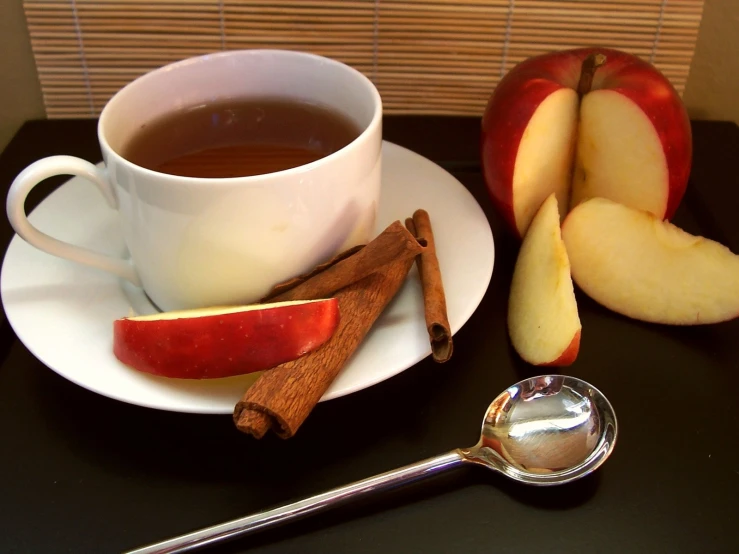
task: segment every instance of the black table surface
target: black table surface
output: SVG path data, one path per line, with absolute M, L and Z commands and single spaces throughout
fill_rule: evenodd
M 497 243 L 494 275 L 482 303 L 456 337 L 452 361 L 438 365 L 427 359 L 377 386 L 318 405 L 294 438 L 256 441 L 236 431 L 230 417 L 177 414 L 129 405 L 94 394 L 65 380 L 38 361 L 16 338 L 3 314 L 0 335 L 0 552 L 118 552 L 274 506 L 476 442 L 483 413 L 491 400 L 508 385 L 542 371 L 521 362 L 509 344 L 505 322 L 508 289 L 517 247 L 493 209 L 481 177 L 478 154 L 479 120 L 441 117 L 387 117 L 384 138 L 410 148 L 444 166 L 472 192 L 488 216 Z M 584 339 L 578 360 L 563 372 L 589 380 L 609 397 L 619 417 L 619 437 L 613 455 L 599 471 L 578 482 L 555 488 L 529 488 L 477 467 L 464 468 L 210 550 L 219 553 L 395 552 L 670 552 L 736 552 L 739 509 L 739 404 L 735 387 L 739 370 L 739 320 L 702 327 L 670 327 L 636 322 L 607 311 L 577 291 Z M 739 128 L 730 122 L 693 122 L 694 160 L 688 191 L 673 222 L 687 230 L 720 241 L 739 254 Z M 42 156 L 71 153 L 97 163 L 101 159 L 93 120 L 81 121 L 32 121 L 23 126 L 0 157 L 0 183 L 5 193 L 19 170 Z M 66 178 L 55 178 L 36 188 L 27 202 L 28 211 Z M 3 250 L 13 234 L 5 217 L 0 226 Z

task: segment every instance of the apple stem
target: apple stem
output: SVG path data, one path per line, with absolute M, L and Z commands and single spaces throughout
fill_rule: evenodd
M 583 96 L 589 92 L 592 86 L 593 78 L 596 70 L 606 62 L 606 56 L 601 53 L 591 53 L 582 63 L 580 77 L 577 88 L 578 96 L 581 100 Z

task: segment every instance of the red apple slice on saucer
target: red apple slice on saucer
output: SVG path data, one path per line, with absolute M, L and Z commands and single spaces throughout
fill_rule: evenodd
M 114 323 L 114 353 L 121 362 L 139 371 L 165 377 L 188 379 L 209 379 L 233 376 L 265 370 L 295 359 L 321 346 L 334 334 L 340 318 L 339 306 L 336 298 L 308 301 L 295 301 L 222 308 L 213 308 L 167 312 L 159 314 L 118 319 Z
M 692 235 L 646 211 L 633 209 L 603 198 L 595 198 L 578 205 L 564 220 L 562 232 L 570 260 L 573 279 L 586 294 L 609 309 L 632 318 L 649 322 L 682 325 L 715 323 L 739 317 L 739 257 L 723 245 L 703 237 Z
M 508 327 L 512 344 L 522 359 L 534 365 L 545 366 L 567 366 L 574 362 L 579 352 L 581 325 L 571 277 L 568 256 L 560 231 L 560 220 L 556 197 L 553 192 L 541 206 L 531 223 L 524 238 L 515 267 L 510 290 L 508 313 Z

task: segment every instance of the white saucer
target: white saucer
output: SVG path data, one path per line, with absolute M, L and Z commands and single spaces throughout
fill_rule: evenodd
M 205 381 L 166 379 L 139 373 L 120 363 L 112 353 L 112 321 L 134 312 L 142 314 L 156 311 L 140 289 L 123 284 L 113 276 L 42 253 L 15 235 L 11 242 L 3 263 L 0 288 L 7 317 L 19 339 L 40 361 L 70 381 L 107 397 L 147 407 L 180 412 L 228 414 L 256 375 Z M 451 328 L 455 334 L 476 310 L 490 282 L 494 263 L 494 243 L 489 223 L 477 202 L 458 180 L 429 160 L 395 144 L 383 142 L 382 197 L 377 226 L 378 232 L 397 219 L 402 221 L 420 207 L 430 212 L 446 294 Z M 350 394 L 392 377 L 431 354 L 425 326 L 420 285 L 415 265 L 402 289 L 377 322 L 366 339 L 321 400 L 327 400 Z M 127 252 L 118 228 L 118 218 L 90 183 L 75 177 L 54 191 L 28 217 L 39 229 L 55 237 L 102 252 L 122 256 Z

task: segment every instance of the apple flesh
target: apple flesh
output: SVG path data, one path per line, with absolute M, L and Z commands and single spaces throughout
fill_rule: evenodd
M 512 344 L 522 359 L 534 365 L 545 366 L 566 366 L 574 362 L 579 352 L 581 327 L 567 253 L 560 231 L 560 217 L 555 193 L 551 193 L 541 206 L 531 223 L 521 246 L 515 267 L 511 285 L 508 310 L 508 328 Z
M 579 205 L 570 212 L 562 225 L 562 233 L 570 260 L 573 279 L 586 294 L 602 305 L 616 312 L 632 318 L 649 322 L 678 325 L 709 324 L 739 317 L 739 257 L 717 242 L 690 234 L 646 211 L 633 209 L 604 198 L 593 198 Z
M 529 58 L 509 71 L 496 87 L 488 102 L 482 121 L 482 162 L 485 179 L 493 202 L 515 234 L 522 239 L 538 207 L 553 191 L 557 196 L 562 217 L 573 207 L 588 198 L 605 197 L 634 208 L 650 211 L 661 219 L 672 217 L 684 194 L 691 166 L 692 136 L 687 112 L 678 94 L 667 79 L 652 65 L 631 54 L 606 48 L 583 48 L 560 51 Z
M 228 377 L 265 370 L 295 359 L 319 347 L 334 334 L 340 319 L 338 299 L 332 298 L 310 301 L 295 301 L 224 308 L 212 308 L 167 312 L 159 314 L 118 319 L 114 322 L 113 345 L 114 354 L 120 361 L 138 371 L 165 377 L 187 379 L 208 379 Z
M 626 96 L 613 90 L 596 90 L 585 96 L 582 101 L 580 111 L 580 121 L 572 183 L 571 208 L 592 197 L 604 197 L 628 206 L 648 211 L 662 218 L 672 215 L 673 209 L 667 210 L 670 196 L 669 174 L 663 145 L 652 123 L 641 108 Z M 689 176 L 685 174 L 678 189 L 681 197 Z

